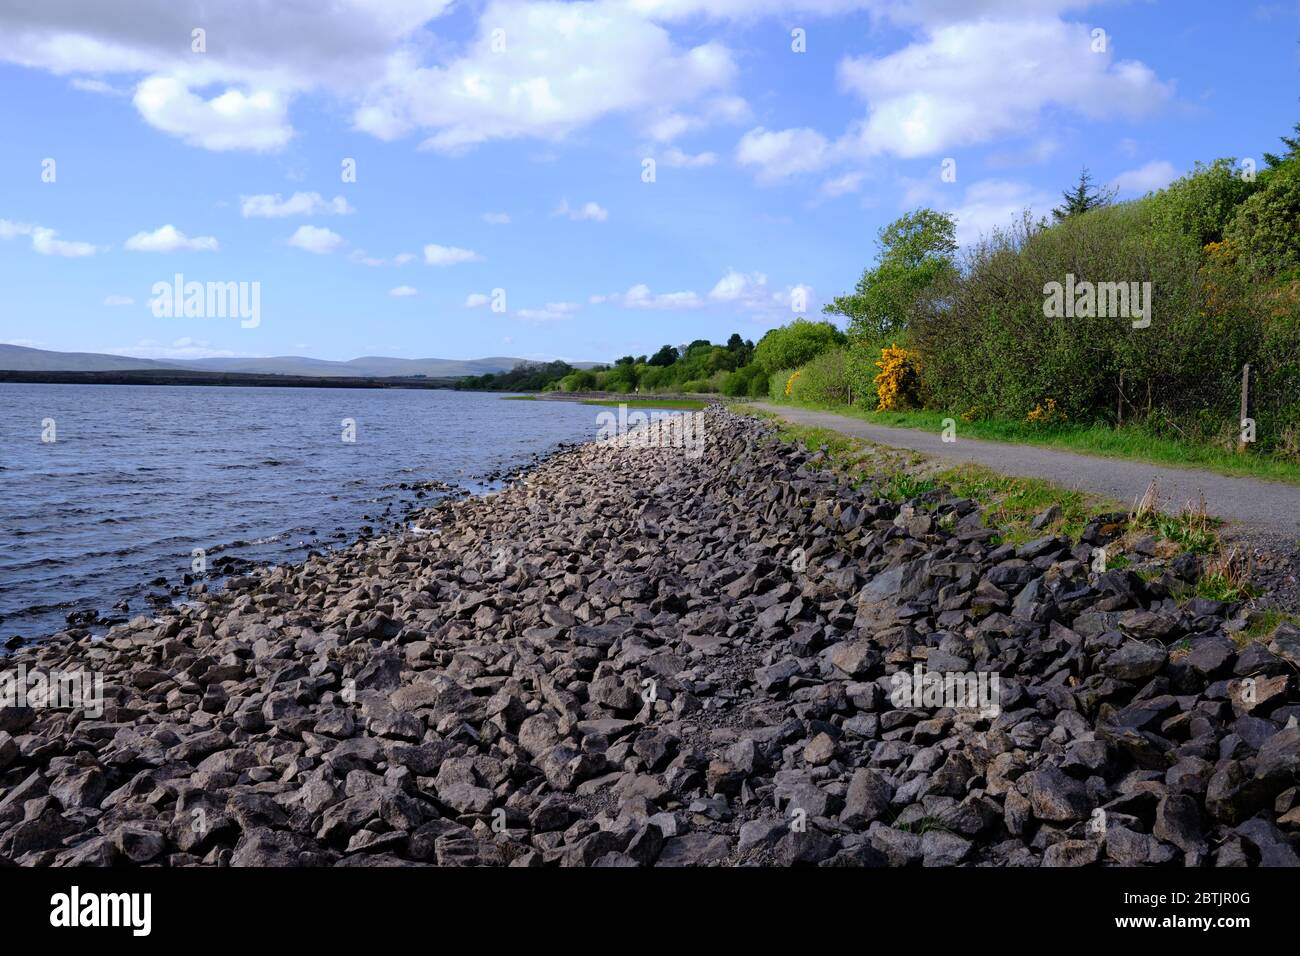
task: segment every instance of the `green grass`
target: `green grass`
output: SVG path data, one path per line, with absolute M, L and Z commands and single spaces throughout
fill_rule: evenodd
M 776 421 L 778 439 L 785 442 L 802 441 L 810 450 L 825 449 L 827 456 L 824 466 L 838 468 L 861 480 L 876 479 L 878 493 L 897 502 L 908 500 L 943 486 L 957 496 L 976 500 L 984 509 L 987 525 L 999 530 L 1002 540 L 1016 545 L 1050 533 L 1077 538 L 1090 516 L 1099 512 L 1120 510 L 1118 503 L 1102 497 L 1062 487 L 1041 479 L 1002 475 L 986 467 L 969 463 L 936 471 L 928 458 L 918 453 L 879 445 L 829 429 L 791 423 L 768 411 L 747 405 L 736 405 L 734 411 Z M 1060 516 L 1045 528 L 1034 531 L 1029 524 L 1041 512 L 1054 505 L 1060 508 Z
M 526 401 L 539 401 L 538 397 L 534 395 L 508 395 L 500 397 L 503 400 Z
M 831 412 L 881 425 L 941 432 L 944 418 L 954 418 L 957 436 L 1057 448 L 1105 457 L 1121 458 L 1178 467 L 1199 468 L 1228 475 L 1243 476 L 1300 485 L 1300 463 L 1248 452 L 1243 454 L 1210 445 L 1158 435 L 1138 426 L 1115 428 L 1102 424 L 1068 424 L 1038 425 L 1026 422 L 978 419 L 967 423 L 957 414 L 925 410 L 913 411 L 877 412 L 864 406 L 827 405 L 816 403 L 797 403 L 799 407 Z
M 1248 627 L 1236 635 L 1236 639 L 1239 644 L 1268 639 L 1280 623 L 1287 622 L 1300 625 L 1300 615 L 1283 612 L 1276 609 L 1265 609 L 1251 613 Z
M 625 405 L 630 408 L 649 409 L 685 410 L 699 410 L 707 407 L 707 403 L 699 400 L 677 399 L 656 400 L 648 399 L 616 399 L 587 399 L 581 400 L 581 404 L 588 405 L 617 407 L 621 405 Z

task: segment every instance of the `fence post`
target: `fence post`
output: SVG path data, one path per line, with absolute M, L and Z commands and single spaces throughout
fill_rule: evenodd
M 1237 446 L 1238 453 L 1244 453 L 1247 449 L 1247 443 L 1244 439 L 1245 420 L 1248 416 L 1250 363 L 1243 364 L 1240 398 L 1240 413 L 1238 425 L 1239 439 Z

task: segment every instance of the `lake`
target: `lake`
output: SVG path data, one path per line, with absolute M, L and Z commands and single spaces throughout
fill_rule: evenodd
M 437 481 L 476 493 L 491 489 L 498 477 L 565 443 L 596 439 L 601 408 L 566 402 L 502 400 L 501 395 L 440 390 L 0 384 L 0 642 L 16 635 L 31 639 L 64 629 L 70 612 L 85 614 L 93 633 L 103 633 L 109 621 L 125 619 L 179 599 L 171 592 L 191 570 L 197 548 L 208 571 L 231 569 L 234 558 L 267 564 L 303 559 L 310 550 L 346 544 L 369 526 L 377 532 L 401 525 L 409 508 L 434 502 L 444 492 L 410 487 Z

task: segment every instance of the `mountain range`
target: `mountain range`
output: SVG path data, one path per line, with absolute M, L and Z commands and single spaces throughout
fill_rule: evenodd
M 532 360 L 507 357 L 491 357 L 465 360 L 434 358 L 406 359 L 366 355 L 343 362 L 296 356 L 231 358 L 210 358 L 190 360 L 156 360 L 90 352 L 59 352 L 0 343 L 0 369 L 27 371 L 116 371 L 140 369 L 183 369 L 216 372 L 275 374 L 311 376 L 352 376 L 375 377 L 422 376 L 433 378 L 451 378 L 507 371 Z M 577 362 L 569 363 L 578 368 L 588 368 L 597 363 Z

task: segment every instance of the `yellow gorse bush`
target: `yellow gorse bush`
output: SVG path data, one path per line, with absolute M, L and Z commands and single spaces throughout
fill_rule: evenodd
M 795 371 L 789 378 L 786 383 L 784 390 L 785 396 L 790 396 L 795 382 L 800 376 L 802 372 L 802 369 Z
M 917 374 L 918 365 L 915 354 L 895 344 L 881 349 L 881 358 L 874 363 L 881 371 L 872 379 L 878 394 L 878 411 L 895 410 L 910 397 L 908 391 Z
M 1041 424 L 1047 424 L 1065 420 L 1067 416 L 1057 408 L 1057 404 L 1053 398 L 1048 398 L 1045 403 L 1040 403 L 1030 410 L 1026 417 L 1026 422 Z

